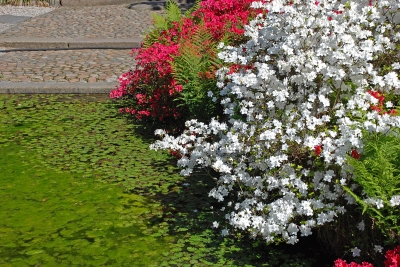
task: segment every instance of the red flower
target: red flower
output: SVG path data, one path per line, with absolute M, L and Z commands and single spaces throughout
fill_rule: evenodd
M 356 159 L 359 159 L 360 158 L 360 154 L 356 151 L 358 150 L 353 149 L 351 152 L 351 156 Z
M 385 267 L 400 267 L 400 245 L 399 245 L 392 250 L 389 250 L 387 251 L 385 256 L 386 258 L 385 262 L 384 260 Z
M 322 150 L 322 145 L 318 145 L 314 147 L 314 151 L 317 157 L 318 156 L 321 154 Z
M 347 260 L 338 259 L 334 262 L 334 266 L 332 267 L 372 267 L 374 266 L 370 263 L 366 262 L 362 262 L 362 264 L 358 264 L 354 262 L 352 262 L 348 264 L 346 261 Z

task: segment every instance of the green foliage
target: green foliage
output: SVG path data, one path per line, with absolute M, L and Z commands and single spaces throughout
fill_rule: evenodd
M 217 101 L 212 101 L 212 97 L 208 96 L 208 92 L 212 92 L 215 97 L 219 97 L 219 91 L 216 85 L 215 71 L 222 65 L 222 61 L 216 56 L 218 42 L 213 41 L 211 33 L 205 28 L 203 24 L 200 24 L 193 34 L 190 39 L 182 41 L 180 44 L 179 56 L 174 57 L 174 59 L 171 63 L 173 71 L 172 73 L 174 78 L 179 84 L 183 86 L 183 90 L 179 94 L 176 100 L 178 106 L 184 106 L 188 107 L 189 117 L 203 121 L 208 120 L 215 114 L 218 107 Z
M 364 150 L 360 159 L 358 160 L 348 156 L 348 161 L 353 170 L 353 180 L 361 186 L 363 192 L 358 192 L 350 190 L 350 188 L 344 186 L 343 188 L 356 199 L 357 203 L 362 207 L 363 213 L 367 213 L 375 222 L 385 235 L 392 239 L 400 238 L 400 211 L 398 206 L 392 207 L 389 202 L 392 196 L 400 194 L 400 135 L 399 131 L 392 131 L 386 134 L 363 132 Z M 383 200 L 384 207 L 379 209 L 363 201 L 367 197 L 380 199 Z
M 193 6 L 186 11 L 184 12 L 184 16 L 187 17 L 188 17 L 195 11 L 200 8 L 200 5 L 202 0 L 196 0 Z
M 196 3 L 192 8 L 188 10 L 182 15 L 182 12 L 179 7 L 177 3 L 172 0 L 167 0 L 165 8 L 165 15 L 162 15 L 154 13 L 152 15 L 154 28 L 149 31 L 146 35 L 145 39 L 143 41 L 143 47 L 145 48 L 149 47 L 156 42 L 157 42 L 161 32 L 171 28 L 174 22 L 180 22 L 181 18 L 190 16 L 190 14 L 194 12 L 199 6 L 200 1 Z

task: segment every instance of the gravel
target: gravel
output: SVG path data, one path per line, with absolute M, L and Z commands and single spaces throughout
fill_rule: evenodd
M 15 6 L 8 5 L 4 6 L 0 6 L 0 15 L 24 16 L 33 17 L 45 14 L 52 11 L 56 8 L 54 7 L 45 7 L 25 6 Z

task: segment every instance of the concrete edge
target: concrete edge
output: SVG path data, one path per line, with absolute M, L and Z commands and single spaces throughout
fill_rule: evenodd
M 111 90 L 115 89 L 117 85 L 117 82 L 106 82 L 86 83 L 50 82 L 12 82 L 0 81 L 0 94 L 109 94 Z
M 134 38 L 125 39 L 103 38 L 90 38 L 92 39 L 84 38 L 71 39 L 67 38 L 34 38 L 16 37 L 11 38 L 0 38 L 0 47 L 9 48 L 11 49 L 7 50 L 2 51 L 17 50 L 41 50 L 62 49 L 66 50 L 71 49 L 124 49 L 140 48 L 143 38 L 138 37 Z

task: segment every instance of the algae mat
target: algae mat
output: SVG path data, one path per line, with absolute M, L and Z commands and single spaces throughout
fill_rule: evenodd
M 2 211 L 0 217 L 0 266 L 157 266 L 161 253 L 168 251 L 168 244 L 172 242 L 172 238 L 150 235 L 151 227 L 146 226 L 146 220 L 160 212 L 157 203 L 151 201 L 142 196 L 124 193 L 125 187 L 117 186 L 126 181 L 125 176 L 134 175 L 141 176 L 138 182 L 149 176 L 144 170 L 146 166 L 144 151 L 149 154 L 148 145 L 138 138 L 133 138 L 132 129 L 126 125 L 126 121 L 114 115 L 116 109 L 108 104 L 87 98 L 44 96 L 1 96 L 0 106 L 0 206 Z M 137 164 L 137 156 L 144 165 L 133 170 L 131 166 Z M 147 165 L 154 161 L 154 155 L 149 155 Z M 147 167 L 149 172 L 153 175 L 151 168 Z M 129 154 L 123 154 L 128 150 Z
M 39 166 L 20 166 L 21 156 L 14 154 L 19 150 L 13 147 L 12 151 L 1 154 L 0 163 L 2 170 L 0 192 L 0 204 L 2 211 L 0 226 L 0 266 L 7 266 L 151 266 L 160 258 L 158 253 L 165 251 L 167 247 L 164 240 L 143 234 L 146 230 L 146 225 L 137 219 L 147 212 L 147 201 L 142 197 L 134 195 L 123 194 L 120 188 L 108 186 L 89 179 L 78 179 L 69 173 L 41 172 Z M 9 161 L 14 161 L 17 166 L 13 166 Z

